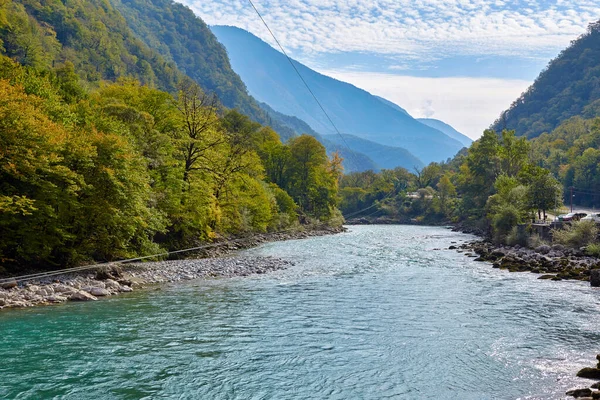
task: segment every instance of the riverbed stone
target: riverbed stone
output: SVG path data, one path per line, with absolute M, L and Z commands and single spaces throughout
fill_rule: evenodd
M 97 298 L 89 293 L 80 290 L 72 294 L 69 298 L 69 300 L 76 301 L 94 301 L 98 300 Z
M 535 250 L 536 252 L 542 254 L 549 254 L 552 249 L 550 246 L 546 245 L 542 245 L 535 248 Z
M 590 285 L 593 287 L 600 287 L 600 269 L 592 269 L 590 272 Z
M 596 368 L 591 368 L 587 367 L 582 369 L 577 373 L 577 377 L 585 378 L 587 379 L 600 380 L 600 369 Z
M 0 283 L 0 288 L 6 289 L 10 289 L 14 288 L 18 286 L 18 284 L 16 280 L 12 280 L 2 283 Z
M 584 389 L 579 389 L 571 390 L 566 392 L 566 395 L 571 396 L 576 398 L 587 397 L 591 397 L 592 395 L 592 390 L 588 388 L 582 388 Z
M 90 293 L 92 296 L 101 297 L 109 296 L 111 294 L 110 293 L 107 289 L 100 287 L 91 287 L 86 290 L 86 291 Z
M 104 283 L 105 284 L 105 288 L 108 290 L 116 292 L 119 292 L 121 288 L 121 285 L 117 282 L 111 279 L 107 279 Z

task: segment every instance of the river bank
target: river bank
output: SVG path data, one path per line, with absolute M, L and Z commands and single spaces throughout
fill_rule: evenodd
M 216 244 L 194 253 L 194 258 L 150 262 L 121 264 L 117 263 L 96 269 L 58 275 L 50 277 L 25 281 L 15 280 L 4 281 L 0 285 L 0 309 L 29 307 L 64 303 L 68 301 L 94 301 L 104 297 L 127 293 L 152 285 L 178 282 L 196 279 L 216 279 L 263 274 L 287 268 L 292 264 L 284 259 L 269 257 L 237 257 L 231 253 L 270 242 L 300 239 L 334 234 L 343 232 L 345 228 L 330 228 L 308 231 L 294 231 L 271 234 L 261 234 Z
M 566 248 L 561 245 L 545 245 L 532 249 L 519 246 L 509 246 L 495 245 L 490 242 L 482 240 L 449 247 L 450 250 L 455 250 L 473 258 L 477 261 L 492 263 L 493 268 L 507 270 L 511 272 L 529 272 L 540 274 L 539 279 L 550 279 L 555 281 L 570 280 L 590 281 L 592 271 L 600 269 L 600 262 L 598 258 L 585 255 L 582 251 Z M 594 287 L 596 282 L 591 282 Z

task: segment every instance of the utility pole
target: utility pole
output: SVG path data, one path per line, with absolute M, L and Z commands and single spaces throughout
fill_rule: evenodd
M 573 211 L 573 191 L 574 187 L 572 185 L 570 188 L 570 204 L 571 214 Z

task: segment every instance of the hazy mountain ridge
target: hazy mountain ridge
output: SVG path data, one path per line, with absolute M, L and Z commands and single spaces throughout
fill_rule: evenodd
M 393 169 L 397 167 L 401 167 L 411 171 L 415 169 L 420 169 L 425 166 L 422 161 L 413 155 L 407 150 L 402 148 L 382 145 L 378 143 L 370 141 L 351 135 L 325 135 L 324 138 L 341 146 L 350 147 L 351 149 L 359 151 L 374 161 L 378 169 Z
M 352 135 L 389 146 L 405 148 L 424 162 L 441 161 L 451 157 L 464 146 L 459 142 L 439 131 L 423 124 L 365 91 L 354 86 L 320 74 L 295 61 L 293 62 L 327 111 L 341 133 Z M 239 28 L 213 25 L 212 30 L 227 49 L 233 68 L 243 79 L 250 93 L 258 100 L 266 103 L 276 110 L 287 115 L 293 115 L 305 121 L 316 131 L 322 134 L 331 134 L 336 133 L 320 108 L 290 65 L 285 56 L 255 36 Z
M 472 144 L 473 140 L 460 132 L 450 125 L 444 122 L 437 119 L 427 118 L 417 118 L 418 121 L 431 127 L 441 131 L 450 137 L 461 142 L 463 146 L 468 147 Z

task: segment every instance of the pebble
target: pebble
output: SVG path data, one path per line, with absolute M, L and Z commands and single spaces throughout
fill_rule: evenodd
M 223 258 L 193 259 L 129 264 L 124 270 L 123 278 L 118 282 L 112 279 L 98 280 L 94 274 L 81 275 L 73 274 L 54 277 L 50 280 L 29 282 L 15 286 L 11 284 L 9 288 L 0 288 L 0 309 L 7 308 L 29 307 L 33 306 L 63 303 L 67 301 L 94 301 L 101 297 L 105 297 L 134 291 L 134 287 L 139 288 L 149 285 L 170 282 L 179 282 L 200 279 L 229 278 L 239 276 L 257 275 L 288 268 L 292 263 L 283 259 L 268 257 L 227 257 Z

